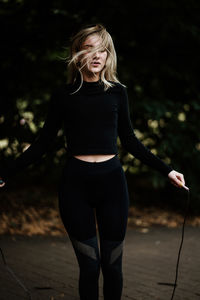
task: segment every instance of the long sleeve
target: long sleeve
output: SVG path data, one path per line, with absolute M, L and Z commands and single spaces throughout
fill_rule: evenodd
M 174 169 L 170 166 L 164 163 L 159 157 L 154 155 L 148 148 L 144 146 L 136 136 L 134 132 L 130 117 L 128 98 L 127 92 L 125 88 L 123 88 L 122 91 L 122 95 L 120 99 L 120 103 L 118 119 L 118 133 L 121 143 L 125 150 L 132 154 L 135 157 L 145 164 L 155 169 L 165 176 L 167 176 L 169 172 L 173 170 Z
M 58 131 L 61 127 L 63 118 L 62 117 L 62 111 L 60 95 L 61 94 L 59 89 L 55 89 L 52 93 L 48 108 L 46 115 L 45 121 L 43 127 L 39 131 L 38 135 L 32 144 L 10 164 L 5 167 L 0 167 L 0 177 L 6 182 L 9 178 L 14 176 L 19 171 L 38 161 L 44 154 L 51 150 L 54 144 Z

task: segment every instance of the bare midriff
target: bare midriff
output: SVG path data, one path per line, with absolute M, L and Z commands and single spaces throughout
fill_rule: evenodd
M 109 159 L 110 159 L 116 155 L 117 154 L 95 154 L 91 155 L 77 155 L 75 156 L 74 154 L 74 158 L 75 157 L 81 160 L 89 162 L 100 162 L 105 161 Z

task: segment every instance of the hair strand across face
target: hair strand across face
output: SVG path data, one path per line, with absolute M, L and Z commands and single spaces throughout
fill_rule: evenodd
M 84 28 L 74 35 L 71 40 L 70 51 L 70 55 L 68 61 L 68 83 L 74 83 L 79 75 L 81 79 L 81 84 L 77 91 L 79 90 L 83 82 L 83 77 L 82 70 L 83 66 L 89 62 L 80 60 L 83 54 L 87 53 L 89 49 L 82 49 L 82 45 L 88 36 L 96 34 L 100 36 L 101 42 L 98 46 L 93 48 L 89 50 L 90 54 L 92 54 L 98 51 L 107 51 L 107 56 L 106 63 L 100 74 L 100 78 L 104 85 L 105 90 L 114 85 L 110 81 L 116 82 L 120 82 L 117 78 L 116 72 L 117 68 L 117 58 L 112 38 L 103 25 L 99 24 L 93 26 Z

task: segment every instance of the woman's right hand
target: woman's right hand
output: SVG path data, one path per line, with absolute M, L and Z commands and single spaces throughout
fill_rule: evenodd
M 2 187 L 6 184 L 5 183 L 0 176 L 0 187 Z M 2 181 L 3 181 L 3 182 L 2 183 Z

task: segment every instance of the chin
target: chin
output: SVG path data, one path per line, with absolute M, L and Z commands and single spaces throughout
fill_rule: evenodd
M 102 68 L 91 68 L 90 71 L 92 73 L 100 73 L 102 70 Z

